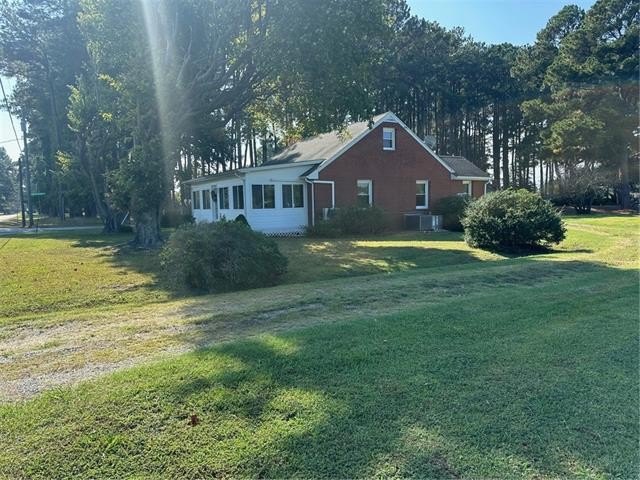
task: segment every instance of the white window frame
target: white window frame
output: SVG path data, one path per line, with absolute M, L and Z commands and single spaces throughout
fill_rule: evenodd
M 221 210 L 230 210 L 231 208 L 231 201 L 230 197 L 229 188 L 228 186 L 224 187 L 220 187 L 219 186 L 217 195 L 218 203 L 218 209 Z M 223 199 L 226 199 L 226 208 L 223 204 Z M 226 195 L 223 195 L 223 191 L 225 191 L 226 189 Z
M 358 191 L 360 186 L 360 184 L 366 184 L 368 188 L 368 205 L 371 206 L 373 205 L 373 197 L 372 184 L 372 180 L 362 179 L 358 179 L 356 183 L 356 201 L 359 207 L 359 202 L 358 202 L 360 195 Z
M 264 184 L 251 184 L 251 210 L 271 210 L 276 208 L 277 199 L 276 186 L 274 183 L 268 183 Z M 272 187 L 274 194 L 274 202 L 272 207 L 266 207 L 265 196 L 265 187 Z M 254 187 L 260 187 L 262 200 L 260 207 L 254 206 L 254 200 L 253 195 Z
M 296 183 L 281 183 L 282 201 L 282 209 L 300 209 L 305 207 L 304 184 Z M 298 206 L 295 205 L 295 193 L 294 191 L 296 187 L 300 188 L 302 192 L 301 201 L 302 199 L 302 205 Z M 285 206 L 285 187 L 291 187 L 291 196 L 290 198 L 291 202 L 291 206 Z
M 425 204 L 424 206 L 420 206 L 416 205 L 416 209 L 418 210 L 423 209 L 428 209 L 429 207 L 429 180 L 417 180 L 415 185 L 425 185 Z M 416 195 L 417 197 L 417 192 Z
M 202 197 L 201 201 L 202 209 L 205 210 L 210 210 L 212 201 L 210 194 L 210 190 L 208 189 L 204 189 L 206 190 L 202 190 Z M 206 206 L 208 203 L 208 207 Z
M 192 206 L 193 210 L 200 210 L 201 208 L 201 190 L 194 190 L 192 193 Z
M 396 133 L 395 128 L 387 127 L 383 127 L 383 150 L 390 151 L 391 151 L 395 150 L 396 142 Z M 385 144 L 385 136 L 387 133 L 391 133 L 391 147 L 386 147 Z
M 231 200 L 233 203 L 233 209 L 238 210 L 244 210 L 244 185 L 233 185 L 231 188 Z M 238 205 L 242 202 L 242 206 Z M 239 193 L 242 192 L 241 196 Z
M 473 188 L 471 180 L 464 180 L 463 179 L 462 184 L 464 188 L 464 191 L 459 194 L 471 197 L 473 192 L 472 188 Z

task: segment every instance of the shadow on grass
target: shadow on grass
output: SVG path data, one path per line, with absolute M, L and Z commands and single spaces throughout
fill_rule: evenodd
M 364 477 L 485 478 L 599 476 L 635 478 L 638 470 L 637 272 L 582 262 L 554 262 L 534 258 L 490 263 L 484 268 L 431 276 L 416 272 L 409 275 L 413 291 L 388 279 L 357 290 L 346 285 L 326 294 L 328 302 L 351 300 L 363 313 L 355 320 L 327 325 L 320 310 L 316 326 L 206 348 L 152 365 L 135 368 L 70 391 L 47 394 L 0 417 L 0 427 L 15 415 L 7 442 L 21 449 L 10 473 L 28 472 L 46 477 L 73 475 L 115 477 L 131 475 L 183 478 L 244 477 L 279 478 L 303 477 L 346 478 Z M 394 302 L 402 289 L 410 296 L 399 314 L 380 316 L 374 302 Z M 435 297 L 431 304 L 416 306 L 410 295 Z M 57 446 L 33 450 L 34 441 Z M 209 336 L 206 322 L 197 325 Z M 262 331 L 269 332 L 269 316 Z
M 193 414 L 205 416 L 227 412 L 253 425 L 271 421 L 284 423 L 313 418 L 309 408 L 327 409 L 325 420 L 298 434 L 279 436 L 264 451 L 278 451 L 275 457 L 244 458 L 249 473 L 267 476 L 362 477 L 377 475 L 436 477 L 525 475 L 563 477 L 586 473 L 625 476 L 635 471 L 639 459 L 635 444 L 638 433 L 637 306 L 623 307 L 636 292 L 637 272 L 618 270 L 572 261 L 570 267 L 555 279 L 558 291 L 537 292 L 518 285 L 513 276 L 492 278 L 495 290 L 507 289 L 498 309 L 492 299 L 475 299 L 472 305 L 459 304 L 457 313 L 448 306 L 435 306 L 426 318 L 424 311 L 307 330 L 201 350 L 190 356 L 201 366 L 220 356 L 233 359 L 242 367 L 182 380 L 166 392 L 173 403 L 193 405 Z M 295 392 L 308 392 L 321 403 L 311 407 L 297 400 Z M 557 262 L 534 262 L 538 271 L 562 268 Z M 199 401 L 216 392 L 227 400 L 210 403 Z M 522 273 L 532 286 L 550 280 Z M 570 288 L 581 283 L 590 293 L 588 298 Z M 599 285 L 600 280 L 617 286 L 618 298 L 611 298 L 613 288 Z M 291 399 L 279 401 L 284 391 Z

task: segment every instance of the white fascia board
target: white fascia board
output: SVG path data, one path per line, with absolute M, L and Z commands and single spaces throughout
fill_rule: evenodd
M 487 182 L 490 181 L 490 177 L 467 176 L 461 176 L 451 175 L 451 179 L 454 180 L 459 180 L 468 181 L 466 180 L 473 181 L 483 181 Z
M 342 147 L 342 148 L 331 157 L 323 162 L 314 172 L 318 172 L 322 170 L 343 154 L 366 136 L 382 123 L 397 123 L 407 132 L 431 155 L 451 174 L 455 174 L 454 170 L 452 169 L 429 147 L 403 122 L 392 112 L 387 112 L 368 129 L 364 131 Z
M 306 160 L 308 161 L 294 162 L 277 164 L 245 168 L 239 170 L 245 173 L 249 173 L 255 171 L 260 171 L 274 169 L 290 168 L 314 164 L 317 164 L 321 162 L 321 160 Z
M 391 112 L 387 112 L 369 128 L 365 130 L 352 139 L 329 158 L 320 164 L 318 168 L 313 172 L 317 173 L 325 168 L 338 158 L 381 124 L 385 122 L 398 123 L 399 119 Z
M 448 171 L 452 174 L 455 174 L 455 171 L 450 167 L 440 158 L 438 154 L 427 145 L 401 120 L 397 116 L 396 118 L 397 122 L 430 154 Z

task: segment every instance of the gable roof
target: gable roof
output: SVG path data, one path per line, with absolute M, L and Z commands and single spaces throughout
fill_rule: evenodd
M 439 157 L 453 170 L 456 177 L 463 177 L 484 178 L 488 179 L 490 178 L 489 174 L 484 171 L 467 159 L 461 156 L 441 156 Z
M 205 176 L 183 182 L 187 184 L 203 183 L 207 181 L 222 179 L 233 176 L 242 176 L 252 170 L 284 167 L 302 164 L 309 164 L 310 168 L 303 173 L 300 177 L 308 177 L 322 170 L 379 125 L 384 122 L 397 123 L 405 130 L 450 173 L 453 179 L 462 179 L 489 180 L 491 176 L 462 156 L 440 156 L 434 151 L 391 111 L 373 117 L 371 121 L 357 122 L 349 125 L 343 130 L 336 130 L 299 141 L 289 146 L 266 162 L 257 167 L 247 167 L 228 172 Z
M 289 146 L 266 162 L 262 165 L 270 165 L 311 161 L 323 162 L 332 157 L 351 141 L 369 130 L 372 124 L 368 121 L 364 121 L 348 125 L 344 130 L 336 130 L 299 141 Z M 372 118 L 373 126 L 380 121 L 386 114 L 382 114 Z

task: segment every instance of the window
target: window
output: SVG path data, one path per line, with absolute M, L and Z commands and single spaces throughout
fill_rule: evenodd
M 192 194 L 192 198 L 193 198 L 192 202 L 192 206 L 194 210 L 200 209 L 200 191 L 193 191 Z
M 222 209 L 229 209 L 229 189 L 228 187 L 218 188 L 218 196 L 219 208 Z
M 255 209 L 260 209 L 275 208 L 275 185 L 252 185 L 252 207 Z
M 472 194 L 472 182 L 470 181 L 464 181 L 462 182 L 463 188 L 463 192 L 462 190 L 461 195 L 466 195 L 471 196 Z
M 212 209 L 211 208 L 211 200 L 210 191 L 208 190 L 203 190 L 202 193 L 202 208 L 206 210 Z
M 357 205 L 361 207 L 367 207 L 372 205 L 372 184 L 371 180 L 357 180 Z
M 303 190 L 304 186 L 300 184 L 296 184 L 294 185 L 282 185 L 283 208 L 300 208 L 304 207 L 304 194 Z
M 416 181 L 416 209 L 424 209 L 428 208 L 428 181 Z
M 395 150 L 395 128 L 383 128 L 383 150 Z
M 232 187 L 233 195 L 233 208 L 236 209 L 244 209 L 244 189 L 242 185 L 238 185 L 240 186 L 234 186 Z

